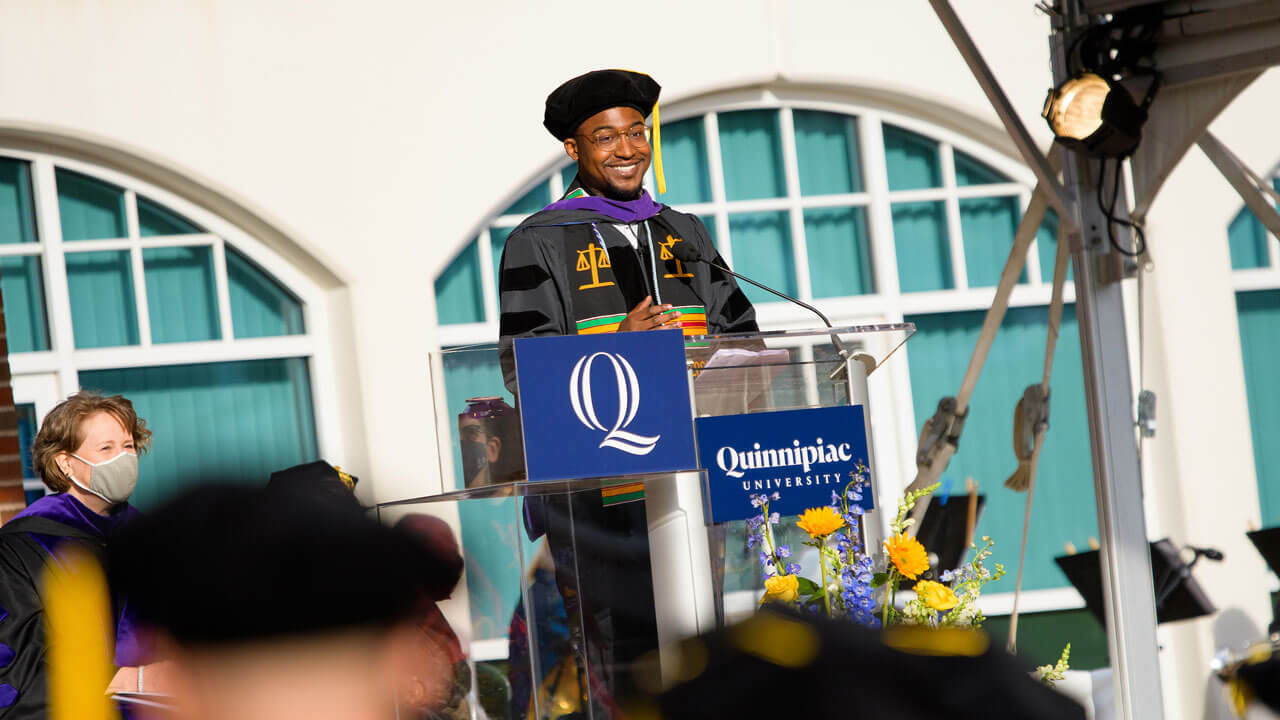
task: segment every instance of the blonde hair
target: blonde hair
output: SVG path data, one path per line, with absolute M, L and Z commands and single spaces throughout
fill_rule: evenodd
M 73 453 L 84 441 L 83 420 L 99 412 L 106 412 L 115 418 L 132 435 L 136 452 L 142 454 L 149 448 L 152 433 L 146 426 L 145 421 L 138 417 L 130 400 L 120 395 L 106 396 L 94 391 L 81 391 L 71 396 L 53 408 L 45 418 L 32 446 L 32 467 L 52 493 L 66 492 L 71 482 L 55 461 L 60 453 Z

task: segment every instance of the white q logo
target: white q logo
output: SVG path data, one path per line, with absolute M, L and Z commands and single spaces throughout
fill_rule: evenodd
M 599 447 L 610 447 L 634 455 L 646 455 L 653 450 L 661 436 L 643 436 L 629 432 L 624 429 L 632 422 L 639 408 L 639 385 L 635 371 L 628 361 L 619 354 L 597 352 L 589 356 L 583 356 L 575 365 L 570 378 L 569 393 L 573 410 L 580 421 L 589 429 L 597 429 L 607 433 Z M 616 377 L 618 396 L 618 413 L 616 419 L 608 429 L 597 417 L 592 394 L 591 371 L 594 360 L 600 357 L 607 358 L 612 365 Z

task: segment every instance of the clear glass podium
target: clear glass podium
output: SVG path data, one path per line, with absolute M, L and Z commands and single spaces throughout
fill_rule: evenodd
M 457 530 L 467 569 L 454 598 L 467 603 L 469 626 L 454 618 L 458 634 L 469 639 L 471 659 L 486 664 L 477 699 L 491 718 L 615 718 L 633 694 L 653 691 L 674 679 L 670 651 L 677 642 L 754 612 L 763 587 L 756 552 L 747 550 L 745 521 L 709 525 L 704 514 L 706 471 L 536 482 L 526 482 L 511 350 L 495 344 L 444 350 L 431 358 L 441 478 L 450 492 L 380 504 L 379 520 L 393 524 L 406 514 L 421 513 L 449 519 Z M 694 415 L 711 416 L 846 405 L 863 405 L 868 450 L 873 453 L 867 378 L 911 336 L 915 326 L 906 323 L 684 338 Z M 879 522 L 864 522 L 864 532 L 878 533 Z M 802 566 L 816 565 L 817 559 L 798 554 Z M 875 485 L 875 458 L 867 458 Z

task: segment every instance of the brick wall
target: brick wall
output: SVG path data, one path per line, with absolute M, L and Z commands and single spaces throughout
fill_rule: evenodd
M 4 523 L 26 507 L 25 497 L 22 484 L 23 471 L 20 457 L 17 419 L 11 382 L 6 330 L 3 318 L 3 304 L 0 300 L 0 524 Z

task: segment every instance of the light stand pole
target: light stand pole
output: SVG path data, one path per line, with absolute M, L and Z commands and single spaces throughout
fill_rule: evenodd
M 1121 282 L 1124 274 L 1121 255 L 1109 243 L 1107 221 L 1100 205 L 1095 185 L 1098 162 L 1078 153 L 1070 153 L 1064 165 L 1064 185 L 1072 194 L 1080 234 L 1061 240 L 1070 242 L 1076 289 L 1077 308 L 1101 548 L 1102 585 L 1117 718 L 1124 720 L 1159 720 L 1163 714 L 1155 603 L 1132 405 L 1132 392 Z M 1075 37 L 1085 26 L 1078 0 L 1057 0 L 1058 14 L 1051 42 L 1055 87 L 1069 79 L 1068 52 Z M 1121 244 L 1129 240 L 1127 228 L 1117 225 L 1113 231 Z

